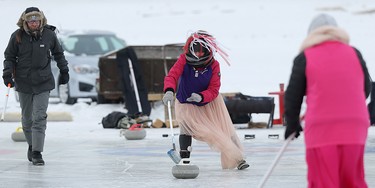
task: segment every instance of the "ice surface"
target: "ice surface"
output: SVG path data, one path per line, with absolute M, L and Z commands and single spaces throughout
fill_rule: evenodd
M 230 0 L 196 0 L 184 1 L 162 0 L 144 0 L 140 1 L 126 0 L 101 1 L 95 0 L 55 1 L 39 0 L 1 0 L 2 28 L 0 32 L 0 51 L 3 52 L 12 32 L 17 29 L 16 23 L 23 10 L 30 6 L 37 6 L 44 12 L 50 24 L 55 25 L 60 29 L 80 30 L 85 29 L 101 29 L 114 31 L 131 45 L 145 45 L 184 42 L 190 32 L 199 29 L 204 29 L 216 36 L 219 42 L 227 48 L 231 59 L 231 66 L 221 63 L 222 85 L 221 92 L 241 92 L 248 95 L 267 96 L 269 92 L 279 91 L 279 83 L 287 84 L 293 59 L 298 52 L 299 46 L 306 35 L 308 24 L 317 13 L 325 12 L 334 16 L 341 27 L 348 31 L 351 38 L 351 44 L 361 50 L 366 61 L 370 74 L 374 74 L 375 50 L 375 23 L 372 14 L 357 14 L 361 11 L 372 11 L 375 7 L 375 2 L 368 0 L 355 1 L 347 0 L 320 1 L 270 0 Z M 199 177 L 191 180 L 178 180 L 173 177 L 171 171 L 174 164 L 166 153 L 172 146 L 170 137 L 162 137 L 162 134 L 169 134 L 170 130 L 166 128 L 156 129 L 147 129 L 146 139 L 140 140 L 125 140 L 117 129 L 103 129 L 100 123 L 102 117 L 113 111 L 125 111 L 122 104 L 111 104 L 99 105 L 82 100 L 71 106 L 56 103 L 51 100 L 49 111 L 69 111 L 73 116 L 73 122 L 48 122 L 45 149 L 43 155 L 47 165 L 40 167 L 33 166 L 26 159 L 27 144 L 23 142 L 12 142 L 11 135 L 21 123 L 17 122 L 0 122 L 0 187 L 81 187 L 236 187 L 256 187 L 283 143 L 283 127 L 277 126 L 271 129 L 238 129 L 237 132 L 242 141 L 250 168 L 244 171 L 220 169 L 220 155 L 210 150 L 205 143 L 193 141 L 192 162 L 200 167 Z M 303 136 L 290 144 L 265 187 L 306 187 L 306 169 Z M 371 126 L 366 148 L 365 161 L 366 177 L 369 187 L 375 187 L 375 129 Z M 150 119 L 164 119 L 164 107 L 158 103 L 153 106 Z M 12 112 L 20 112 L 19 104 L 15 100 L 13 91 L 11 91 L 7 111 Z M 0 89 L 0 110 L 3 111 L 6 89 L 4 85 Z M 244 134 L 255 134 L 255 139 L 244 139 Z M 279 134 L 279 139 L 269 139 L 268 134 Z M 261 115 L 253 115 L 262 121 L 268 118 Z

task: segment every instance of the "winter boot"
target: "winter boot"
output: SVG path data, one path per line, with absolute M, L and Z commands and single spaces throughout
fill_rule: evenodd
M 245 160 L 241 160 L 238 164 L 237 168 L 239 169 L 237 170 L 242 170 L 248 168 L 249 167 L 249 163 L 248 165 Z
M 33 146 L 29 145 L 27 153 L 27 157 L 30 162 L 32 162 L 32 147 Z
M 42 156 L 41 152 L 37 151 L 33 151 L 32 154 L 32 161 L 33 165 L 39 166 L 43 166 L 45 163 L 42 157 Z
M 180 163 L 185 164 L 189 164 L 190 162 L 190 155 L 191 151 L 192 137 L 190 135 L 182 134 L 179 136 L 180 152 L 180 156 L 182 160 L 181 159 Z
M 190 162 L 190 158 L 189 160 L 190 156 L 190 151 L 186 150 L 180 150 L 180 156 L 182 160 L 181 159 L 181 163 L 185 164 L 189 164 Z

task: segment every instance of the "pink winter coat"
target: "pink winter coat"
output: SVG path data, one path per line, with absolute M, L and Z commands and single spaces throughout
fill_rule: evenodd
M 306 107 L 304 132 L 306 148 L 312 148 L 330 145 L 353 144 L 365 144 L 369 125 L 369 115 L 366 105 L 366 98 L 369 94 L 368 90 L 365 86 L 369 79 L 368 72 L 363 59 L 359 51 L 347 44 L 348 38 L 338 29 L 327 27 L 323 28 L 315 32 L 304 41 L 301 54 L 296 57 L 289 84 L 285 96 L 285 115 L 288 123 L 296 124 L 298 121 L 301 104 L 305 94 L 307 109 Z M 329 33 L 331 37 L 325 38 L 326 33 Z M 331 40 L 333 35 L 335 40 Z

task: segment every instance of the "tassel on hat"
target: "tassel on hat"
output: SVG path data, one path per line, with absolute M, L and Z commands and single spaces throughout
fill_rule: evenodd
M 229 60 L 229 56 L 220 46 L 216 40 L 216 38 L 211 35 L 207 32 L 202 30 L 198 30 L 190 35 L 190 37 L 188 38 L 184 48 L 185 53 L 194 52 L 195 44 L 199 44 L 203 47 L 209 51 L 212 57 L 214 56 L 216 52 L 223 58 L 226 63 L 230 66 Z M 195 55 L 196 54 L 192 53 L 191 54 L 195 56 Z M 199 57 L 194 57 L 197 58 Z

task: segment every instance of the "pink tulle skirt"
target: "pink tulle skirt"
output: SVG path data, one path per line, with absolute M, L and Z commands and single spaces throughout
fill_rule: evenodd
M 193 138 L 207 143 L 212 149 L 221 153 L 221 164 L 223 169 L 231 169 L 236 168 L 240 160 L 244 159 L 243 152 L 243 148 L 236 133 L 223 99 L 222 95 L 218 95 L 218 97 L 204 106 L 198 106 L 185 103 L 186 104 L 179 103 L 177 99 L 175 103 L 176 120 L 178 121 L 180 128 L 180 134 L 184 134 L 191 135 Z

